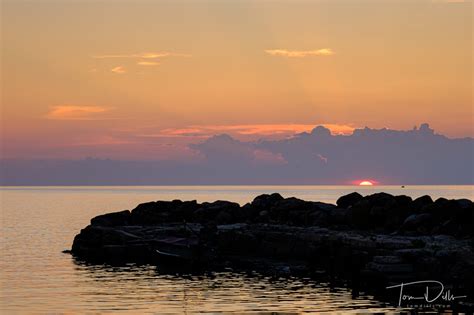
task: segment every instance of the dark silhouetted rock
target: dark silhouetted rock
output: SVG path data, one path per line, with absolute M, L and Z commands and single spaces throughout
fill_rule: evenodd
M 433 201 L 431 197 L 427 195 L 425 195 L 415 199 L 412 203 L 412 206 L 415 211 L 421 212 L 421 211 L 425 205 L 426 206 L 432 203 L 433 203 Z
M 217 224 L 228 224 L 233 222 L 233 217 L 228 211 L 224 210 L 218 213 L 215 220 Z
M 321 202 L 312 202 L 315 208 L 321 209 L 320 210 L 328 211 L 338 208 L 335 205 L 327 203 Z
M 328 211 L 327 211 L 318 210 L 314 211 L 309 214 L 309 218 L 311 223 L 311 225 L 318 226 L 326 226 L 331 223 L 335 223 L 336 220 L 332 220 L 332 222 L 331 221 L 330 215 Z
M 308 202 L 294 197 L 289 197 L 291 198 L 282 199 L 275 203 L 272 209 L 278 211 L 300 210 L 309 210 L 314 208 L 315 206 L 312 202 Z
M 291 265 L 294 260 L 305 267 L 300 275 L 309 276 L 311 272 L 320 268 L 338 273 L 342 277 L 363 276 L 365 282 L 371 274 L 376 279 L 396 282 L 409 276 L 419 279 L 434 278 L 448 282 L 453 280 L 474 292 L 473 277 L 469 276 L 474 267 L 473 235 L 474 227 L 474 209 L 471 200 L 449 200 L 441 198 L 433 202 L 427 195 L 412 202 L 410 197 L 378 193 L 364 197 L 353 193 L 351 199 L 337 202 L 345 207 L 293 198 L 283 198 L 277 194 L 259 196 L 252 202 L 241 207 L 236 203 L 226 201 L 206 202 L 199 204 L 195 201 L 185 202 L 179 200 L 144 203 L 136 207 L 132 212 L 124 211 L 97 216 L 75 237 L 71 252 L 76 258 L 92 262 L 164 264 L 162 253 L 168 251 L 177 259 L 185 259 L 185 266 L 197 264 L 212 270 L 233 264 L 254 270 L 259 267 L 273 273 L 282 268 L 287 274 L 298 268 Z
M 281 195 L 277 193 L 272 193 L 274 194 L 263 194 L 258 196 L 252 201 L 251 206 L 257 209 L 262 210 L 267 210 L 274 206 L 276 203 L 284 199 Z
M 394 198 L 398 206 L 409 207 L 412 202 L 412 198 L 408 196 L 404 195 L 397 195 L 399 196 L 394 196 Z
M 327 221 L 328 221 L 330 225 L 349 225 L 350 223 L 350 217 L 351 211 L 348 209 L 339 208 L 335 208 L 331 210 L 326 212 L 323 212 L 327 214 Z
M 219 213 L 223 211 L 227 212 L 230 215 L 232 215 L 240 210 L 240 206 L 238 203 L 226 201 L 219 200 L 211 203 L 206 202 L 202 203 L 200 207 L 194 212 L 194 220 L 197 222 L 215 221 Z
M 195 209 L 199 207 L 195 200 L 189 201 L 174 200 L 172 201 L 160 201 L 144 203 L 137 206 L 131 213 L 131 220 L 134 224 L 149 225 L 170 222 L 177 222 L 185 220 L 189 220 Z
M 123 211 L 110 213 L 97 216 L 91 219 L 91 225 L 104 226 L 113 226 L 128 225 L 130 222 L 130 216 L 131 214 L 129 210 L 125 210 Z
M 465 209 L 469 208 L 473 206 L 473 202 L 471 200 L 467 199 L 458 199 L 454 201 L 458 204 L 460 208 Z
M 382 193 L 377 193 L 364 197 L 364 199 L 368 200 L 371 207 L 385 207 L 392 206 L 396 204 L 396 200 L 394 196 L 386 193 L 380 192 Z
M 351 222 L 354 227 L 361 229 L 367 229 L 372 225 L 371 218 L 371 211 L 370 202 L 366 199 L 362 199 L 350 208 L 351 212 L 350 211 Z
M 363 196 L 356 192 L 354 192 L 347 195 L 342 196 L 338 199 L 336 203 L 338 207 L 345 208 L 347 208 L 355 204 L 360 201 L 363 197 Z
M 405 219 L 404 223 L 403 221 L 402 229 L 405 230 L 411 231 L 421 229 L 419 228 L 426 229 L 424 228 L 429 229 L 432 223 L 433 217 L 431 214 L 427 213 L 423 213 L 419 214 L 415 214 L 411 215 Z

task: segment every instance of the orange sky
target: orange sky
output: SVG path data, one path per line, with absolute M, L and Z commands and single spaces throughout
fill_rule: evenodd
M 2 157 L 57 157 L 80 158 L 87 156 L 118 158 L 173 158 L 187 154 L 186 144 L 215 133 L 228 132 L 244 139 L 252 139 L 260 135 L 285 135 L 310 129 L 315 124 L 326 124 L 336 133 L 346 133 L 355 127 L 407 129 L 426 121 L 438 132 L 453 137 L 474 136 L 472 89 L 472 2 L 456 0 L 368 1 L 335 0 L 331 1 L 105 1 L 2 1 L 2 60 L 1 64 L 2 108 Z

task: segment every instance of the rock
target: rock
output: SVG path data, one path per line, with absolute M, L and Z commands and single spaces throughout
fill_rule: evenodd
M 281 195 L 277 193 L 272 193 L 274 194 L 263 194 L 258 196 L 252 201 L 251 206 L 257 209 L 263 210 L 267 210 L 274 206 L 277 202 L 282 200 L 284 199 Z
M 384 225 L 385 229 L 390 230 L 388 231 L 398 230 L 404 221 L 409 215 L 410 214 L 410 210 L 403 206 L 396 205 L 398 206 L 388 209 L 386 213 Z
M 412 206 L 414 210 L 420 212 L 424 206 L 431 204 L 433 201 L 431 197 L 427 195 L 425 195 L 415 199 L 412 203 Z
M 473 202 L 471 200 L 467 199 L 459 199 L 455 201 L 461 209 L 466 209 L 473 206 Z
M 232 215 L 240 210 L 240 206 L 238 203 L 226 201 L 219 200 L 211 203 L 206 202 L 202 204 L 200 208 L 195 211 L 193 215 L 194 220 L 197 222 L 203 223 L 207 221 L 216 221 L 217 217 L 220 212 L 225 211 L 229 214 Z
M 153 253 L 164 244 L 177 244 L 174 240 L 180 240 L 198 246 L 199 254 L 192 254 L 180 246 L 193 259 L 204 258 L 206 270 L 217 270 L 224 265 L 229 266 L 252 266 L 248 270 L 255 270 L 260 264 L 267 271 L 276 270 L 278 265 L 289 266 L 292 262 L 307 267 L 301 269 L 301 275 L 307 277 L 316 270 L 324 269 L 338 277 L 365 275 L 364 268 L 370 274 L 377 275 L 388 281 L 406 279 L 408 275 L 422 279 L 438 279 L 444 282 L 455 281 L 465 287 L 474 288 L 473 277 L 468 275 L 474 266 L 474 254 L 472 237 L 474 213 L 472 201 L 439 199 L 433 203 L 427 198 L 412 202 L 410 197 L 379 193 L 364 197 L 357 197 L 358 201 L 352 204 L 341 202 L 347 207 L 337 207 L 333 205 L 290 198 L 284 199 L 277 194 L 259 196 L 253 202 L 241 207 L 236 203 L 224 201 L 199 204 L 195 201 L 185 202 L 179 200 L 154 202 L 141 204 L 131 212 L 124 211 L 98 216 L 75 237 L 71 251 L 76 259 L 84 259 L 88 262 L 108 262 L 161 263 Z M 412 212 L 413 204 L 422 205 L 420 214 Z M 445 233 L 451 235 L 419 235 L 421 234 Z M 362 278 L 361 283 L 367 282 L 369 278 Z M 392 230 L 398 230 L 395 236 Z
M 398 206 L 405 207 L 409 207 L 412 202 L 412 198 L 408 196 L 404 195 L 397 195 L 399 196 L 394 196 L 394 198 Z
M 390 195 L 391 194 L 380 192 L 382 193 L 376 193 L 365 197 L 363 198 L 369 201 L 370 208 L 371 207 L 390 207 L 396 204 L 396 200 L 394 196 Z
M 431 214 L 427 213 L 423 213 L 419 214 L 415 214 L 411 215 L 405 219 L 401 228 L 404 230 L 412 231 L 417 230 L 421 228 L 427 228 L 431 227 L 433 217 Z
M 281 211 L 300 210 L 312 210 L 316 207 L 315 206 L 312 202 L 308 202 L 294 197 L 290 197 L 279 201 L 275 203 L 272 209 L 273 210 L 277 212 Z
M 216 223 L 219 224 L 227 224 L 232 223 L 233 219 L 232 215 L 228 213 L 228 211 L 224 210 L 220 212 L 219 213 L 216 217 Z
M 137 206 L 131 213 L 131 220 L 133 224 L 140 225 L 153 225 L 168 222 L 181 222 L 184 220 L 189 220 L 192 214 L 199 206 L 195 200 L 189 201 L 174 200 L 172 201 L 160 201 L 144 203 Z
M 402 263 L 402 260 L 400 256 L 375 256 L 373 259 L 374 264 L 375 263 L 382 264 L 398 264 Z
M 444 204 L 448 202 L 448 199 L 441 197 L 435 200 L 436 205 L 437 204 Z
M 413 265 L 411 264 L 383 264 L 372 262 L 368 264 L 367 265 L 367 269 L 384 273 L 392 274 L 395 273 L 412 273 L 413 271 Z
M 247 222 L 252 221 L 258 216 L 259 210 L 258 208 L 254 207 L 249 203 L 247 203 L 237 211 L 234 214 L 234 216 L 238 222 Z
M 91 225 L 102 226 L 113 226 L 128 225 L 130 222 L 130 218 L 131 214 L 129 210 L 124 210 L 124 211 L 109 213 L 97 216 L 91 219 Z
M 351 206 L 352 206 L 358 202 L 363 198 L 363 196 L 356 192 L 354 192 L 347 195 L 342 196 L 338 199 L 336 203 L 338 207 L 344 208 L 348 208 Z
M 404 248 L 406 249 L 402 249 L 396 250 L 395 254 L 400 256 L 401 257 L 405 260 L 413 262 L 419 260 L 423 257 L 427 257 L 431 255 L 432 254 L 429 250 L 422 248 Z
M 270 219 L 281 224 L 289 224 L 304 225 L 309 222 L 307 222 L 309 215 L 311 211 L 319 209 L 315 204 L 296 198 L 293 197 L 280 200 L 275 203 L 272 208 L 268 209 Z
M 350 216 L 351 222 L 354 227 L 362 229 L 366 229 L 370 227 L 371 225 L 370 204 L 368 200 L 366 199 L 362 199 L 350 208 Z
M 73 243 L 72 250 L 73 254 L 80 254 L 87 250 L 91 248 L 101 248 L 106 245 L 123 245 L 128 242 L 135 241 L 141 239 L 137 235 L 130 233 L 118 228 L 113 227 L 109 227 L 97 226 L 90 225 L 80 231 L 82 232 L 76 236 Z
M 310 224 L 314 226 L 326 226 L 328 225 L 330 221 L 329 216 L 330 218 L 329 212 L 324 211 L 320 210 L 318 210 L 311 212 L 309 215 Z
M 349 209 L 339 208 L 335 208 L 331 210 L 324 213 L 327 213 L 327 219 L 331 225 L 349 225 L 350 223 L 350 216 L 351 212 Z
M 321 202 L 313 202 L 311 203 L 315 206 L 314 207 L 324 211 L 328 211 L 338 208 L 335 205 L 327 203 Z
M 256 220 L 260 223 L 268 222 L 270 218 L 270 214 L 268 210 L 264 210 L 260 211 Z
M 312 222 L 311 215 L 312 211 L 310 210 L 292 210 L 288 212 L 288 217 L 286 221 L 281 223 L 285 223 L 293 225 L 302 226 L 306 226 L 311 224 Z

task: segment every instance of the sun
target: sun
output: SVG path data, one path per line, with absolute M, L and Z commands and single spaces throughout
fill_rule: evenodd
M 373 186 L 373 183 L 370 181 L 362 181 L 358 184 L 361 186 Z

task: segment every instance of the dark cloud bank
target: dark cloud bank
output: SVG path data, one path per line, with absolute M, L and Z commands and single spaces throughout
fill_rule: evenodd
M 351 136 L 331 135 L 328 129 L 318 126 L 309 133 L 298 134 L 288 139 L 272 141 L 242 142 L 227 135 L 216 135 L 199 144 L 190 146 L 202 158 L 192 161 L 122 161 L 97 159 L 71 160 L 3 160 L 1 164 L 0 184 L 5 185 L 134 185 L 187 184 L 350 184 L 357 180 L 371 179 L 383 184 L 474 184 L 474 138 L 451 139 L 435 133 L 426 123 L 409 131 L 362 129 L 356 129 Z

